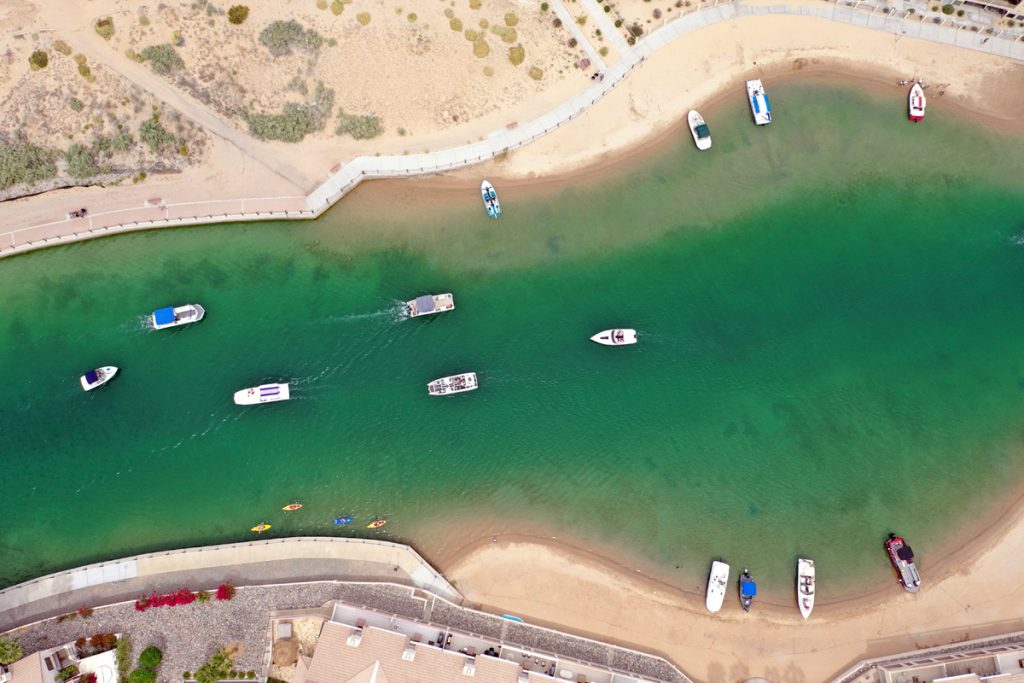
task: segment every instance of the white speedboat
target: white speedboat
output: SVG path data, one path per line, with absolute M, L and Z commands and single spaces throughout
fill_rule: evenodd
M 923 89 L 920 83 L 914 83 L 908 95 L 908 110 L 909 120 L 916 122 L 923 120 L 925 114 L 926 100 Z
M 594 335 L 589 339 L 599 344 L 610 346 L 614 346 L 635 344 L 637 341 L 636 331 L 633 329 L 624 328 L 620 329 L 613 329 L 605 330 Z
M 688 122 L 693 138 L 698 149 L 703 151 L 711 148 L 712 142 L 710 131 L 702 116 L 695 110 L 691 110 L 688 115 Z
M 159 330 L 188 324 L 200 321 L 205 315 L 205 310 L 201 305 L 195 304 L 186 304 L 186 305 L 175 307 L 167 307 L 155 310 L 151 316 L 151 323 L 154 329 Z
M 756 125 L 767 125 L 772 121 L 770 104 L 762 83 L 759 79 L 746 81 L 747 93 L 754 119 Z
M 89 371 L 80 377 L 80 382 L 84 391 L 89 391 L 105 384 L 111 380 L 118 372 L 118 368 L 114 366 L 104 366 L 93 370 Z
M 416 317 L 454 310 L 453 294 L 449 293 L 437 295 L 424 295 L 412 300 L 406 302 L 406 310 L 409 317 Z
M 281 401 L 286 401 L 290 399 L 290 389 L 288 383 L 271 383 L 243 389 L 234 393 L 234 403 L 238 405 L 251 405 Z
M 493 185 L 485 179 L 481 184 L 481 193 L 485 208 L 489 217 L 494 218 L 499 218 L 502 214 L 501 207 Z
M 813 561 L 808 559 L 798 559 L 797 568 L 797 595 L 799 608 L 804 620 L 809 617 L 813 608 L 815 596 L 815 566 Z
M 720 561 L 713 561 L 708 581 L 706 597 L 706 606 L 709 611 L 716 614 L 722 607 L 726 591 L 730 568 L 728 564 Z
M 428 394 L 434 396 L 439 396 L 448 395 L 466 392 L 474 390 L 478 388 L 478 382 L 476 373 L 469 372 L 441 378 L 434 380 L 428 384 Z

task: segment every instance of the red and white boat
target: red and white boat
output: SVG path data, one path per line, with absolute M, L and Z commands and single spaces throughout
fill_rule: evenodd
M 899 581 L 907 592 L 917 592 L 921 584 L 921 578 L 914 562 L 914 556 L 912 550 L 902 537 L 890 533 L 889 537 L 885 542 L 885 546 L 897 575 Z
M 915 82 L 909 93 L 908 102 L 908 106 L 909 120 L 916 122 L 923 120 L 925 114 L 926 100 L 922 86 Z

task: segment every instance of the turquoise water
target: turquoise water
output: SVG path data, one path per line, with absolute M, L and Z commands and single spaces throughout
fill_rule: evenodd
M 362 190 L 317 224 L 238 225 L 144 233 L 62 247 L 1 262 L 0 431 L 4 436 L 0 586 L 65 566 L 139 551 L 250 538 L 249 527 L 268 520 L 275 534 L 362 534 L 414 542 L 428 555 L 458 546 L 467 530 L 511 529 L 552 531 L 661 568 L 684 586 L 697 583 L 713 555 L 751 568 L 768 589 L 787 590 L 796 554 L 816 557 L 827 595 L 884 578 L 888 570 L 879 542 L 891 528 L 910 537 L 927 572 L 930 555 L 985 514 L 1022 477 L 1019 425 L 1024 414 L 1024 185 L 1008 166 L 1024 145 L 939 115 L 918 128 L 902 121 L 900 105 L 847 91 L 789 85 L 776 88 L 777 124 L 754 130 L 740 101 L 716 113 L 714 151 L 699 156 L 687 140 L 675 140 L 653 159 L 607 180 L 503 195 L 506 217 L 487 222 L 468 182 L 465 199 L 439 210 L 431 188 L 405 184 Z M 188 301 L 205 305 L 208 319 L 182 331 L 150 332 L 142 318 L 155 307 Z M 402 320 L 398 302 L 427 291 L 454 291 L 457 310 L 431 319 Z M 266 381 L 291 381 L 294 401 L 244 409 L 231 404 L 233 390 Z M 426 396 L 428 380 L 468 369 L 479 372 L 480 391 L 443 399 Z M 638 346 L 612 350 L 587 341 L 595 331 L 619 325 L 639 328 Z M 77 375 L 105 363 L 123 368 L 111 385 L 85 395 Z M 408 193 L 406 211 L 380 212 L 394 187 Z M 390 521 L 380 533 L 362 528 L 378 514 Z M 306 507 L 287 516 L 279 507 L 297 498 Z M 344 513 L 357 520 L 342 530 L 329 521 Z

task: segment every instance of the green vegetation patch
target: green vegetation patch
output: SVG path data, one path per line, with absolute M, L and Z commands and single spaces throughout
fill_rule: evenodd
M 256 137 L 266 140 L 278 140 L 286 142 L 299 142 L 307 135 L 323 129 L 333 108 L 335 93 L 321 82 L 317 85 L 311 101 L 302 104 L 294 103 L 286 103 L 279 114 L 254 114 L 245 110 L 242 114 L 249 126 L 251 131 Z
M 194 678 L 197 683 L 215 683 L 227 679 L 233 668 L 233 661 L 226 650 L 220 649 L 213 654 L 200 668 L 195 671 Z
M 519 22 L 518 16 L 514 13 L 509 12 L 504 15 L 504 19 L 506 26 L 511 27 L 515 27 Z
M 51 150 L 29 143 L 22 135 L 11 142 L 0 137 L 0 189 L 5 189 L 18 184 L 30 184 L 49 179 L 57 175 L 57 168 L 55 162 L 56 154 Z M 4 648 L 8 648 L 7 653 L 13 652 L 12 645 L 0 646 L 0 663 L 5 655 Z M 17 640 L 8 642 L 17 645 Z M 21 659 L 20 653 L 15 659 Z
M 513 47 L 509 48 L 508 54 L 509 60 L 512 64 L 517 66 L 523 63 L 525 59 L 525 50 L 521 44 Z
M 503 42 L 511 44 L 516 42 L 517 37 L 517 33 L 515 29 L 507 26 L 493 25 L 495 26 L 491 26 L 491 32 L 499 36 Z
M 245 22 L 249 15 L 250 9 L 244 5 L 235 5 L 230 7 L 227 13 L 228 22 L 235 25 L 239 25 Z
M 66 56 L 70 56 L 72 51 L 70 46 L 64 41 L 59 39 L 54 42 L 52 46 L 55 51 L 61 54 Z
M 162 75 L 169 75 L 181 68 L 184 68 L 184 62 L 170 43 L 145 47 L 140 54 L 143 60 L 149 62 L 151 69 L 156 73 Z
M 162 653 L 160 649 L 154 646 L 149 646 L 140 653 L 138 661 L 140 666 L 143 667 L 154 670 L 158 668 L 162 660 Z
M 453 31 L 460 32 L 463 30 L 463 25 L 462 21 L 458 18 L 451 18 L 449 24 L 450 27 Z
M 154 114 L 153 116 L 142 123 L 139 128 L 139 136 L 141 141 L 153 152 L 158 152 L 164 147 L 175 144 L 177 141 L 174 135 L 165 129 L 160 122 L 158 114 Z M 138 683 L 134 681 L 130 683 Z
M 340 0 L 333 0 L 330 8 L 332 13 L 336 16 L 341 15 L 344 9 L 344 3 Z
M 338 122 L 335 131 L 336 135 L 342 135 L 347 134 L 357 140 L 368 139 L 378 136 L 382 133 L 382 129 L 380 121 L 378 117 L 374 115 L 356 115 L 348 114 L 343 110 L 339 110 L 338 117 Z
M 364 26 L 368 25 L 371 21 L 371 17 L 370 13 L 366 12 L 361 12 L 357 14 L 357 19 L 360 24 Z
M 542 69 L 533 65 L 529 70 L 529 76 L 534 80 L 538 81 L 542 79 L 544 73 Z
M 271 23 L 260 34 L 260 41 L 270 52 L 273 56 L 278 57 L 292 54 L 294 48 L 314 54 L 320 50 L 325 40 L 314 29 L 306 29 L 296 20 L 283 21 L 279 20 Z
M 483 37 L 482 37 L 473 43 L 473 52 L 476 57 L 481 58 L 487 57 L 490 52 L 490 46 Z
M 32 70 L 39 70 L 45 68 L 49 62 L 48 53 L 42 50 L 36 50 L 31 53 L 29 60 Z
M 105 17 L 97 20 L 94 25 L 97 34 L 106 40 L 110 41 L 115 32 L 113 19 L 109 17 Z
M 70 176 L 77 179 L 82 179 L 92 177 L 100 173 L 101 169 L 96 162 L 94 151 L 91 147 L 80 143 L 77 143 L 70 146 L 64 155 L 67 166 L 67 171 Z
M 84 108 L 84 104 L 81 100 L 73 96 L 68 99 L 68 104 L 71 109 L 76 112 L 81 112 Z
M 149 669 L 143 668 L 137 668 L 131 672 L 128 678 L 128 683 L 156 683 L 157 676 L 155 672 Z
M 23 656 L 23 650 L 17 638 L 9 638 L 6 636 L 0 636 L 0 664 L 10 664 L 22 658 Z

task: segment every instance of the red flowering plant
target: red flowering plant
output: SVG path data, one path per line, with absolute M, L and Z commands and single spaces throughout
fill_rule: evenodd
M 154 593 L 148 596 L 143 596 L 136 600 L 135 605 L 137 611 L 143 612 L 150 608 L 161 607 L 170 607 L 190 604 L 196 600 L 196 594 L 186 588 L 182 588 L 175 592 L 162 594 Z
M 230 600 L 236 595 L 236 588 L 230 583 L 224 583 L 217 587 L 215 596 L 218 601 Z

